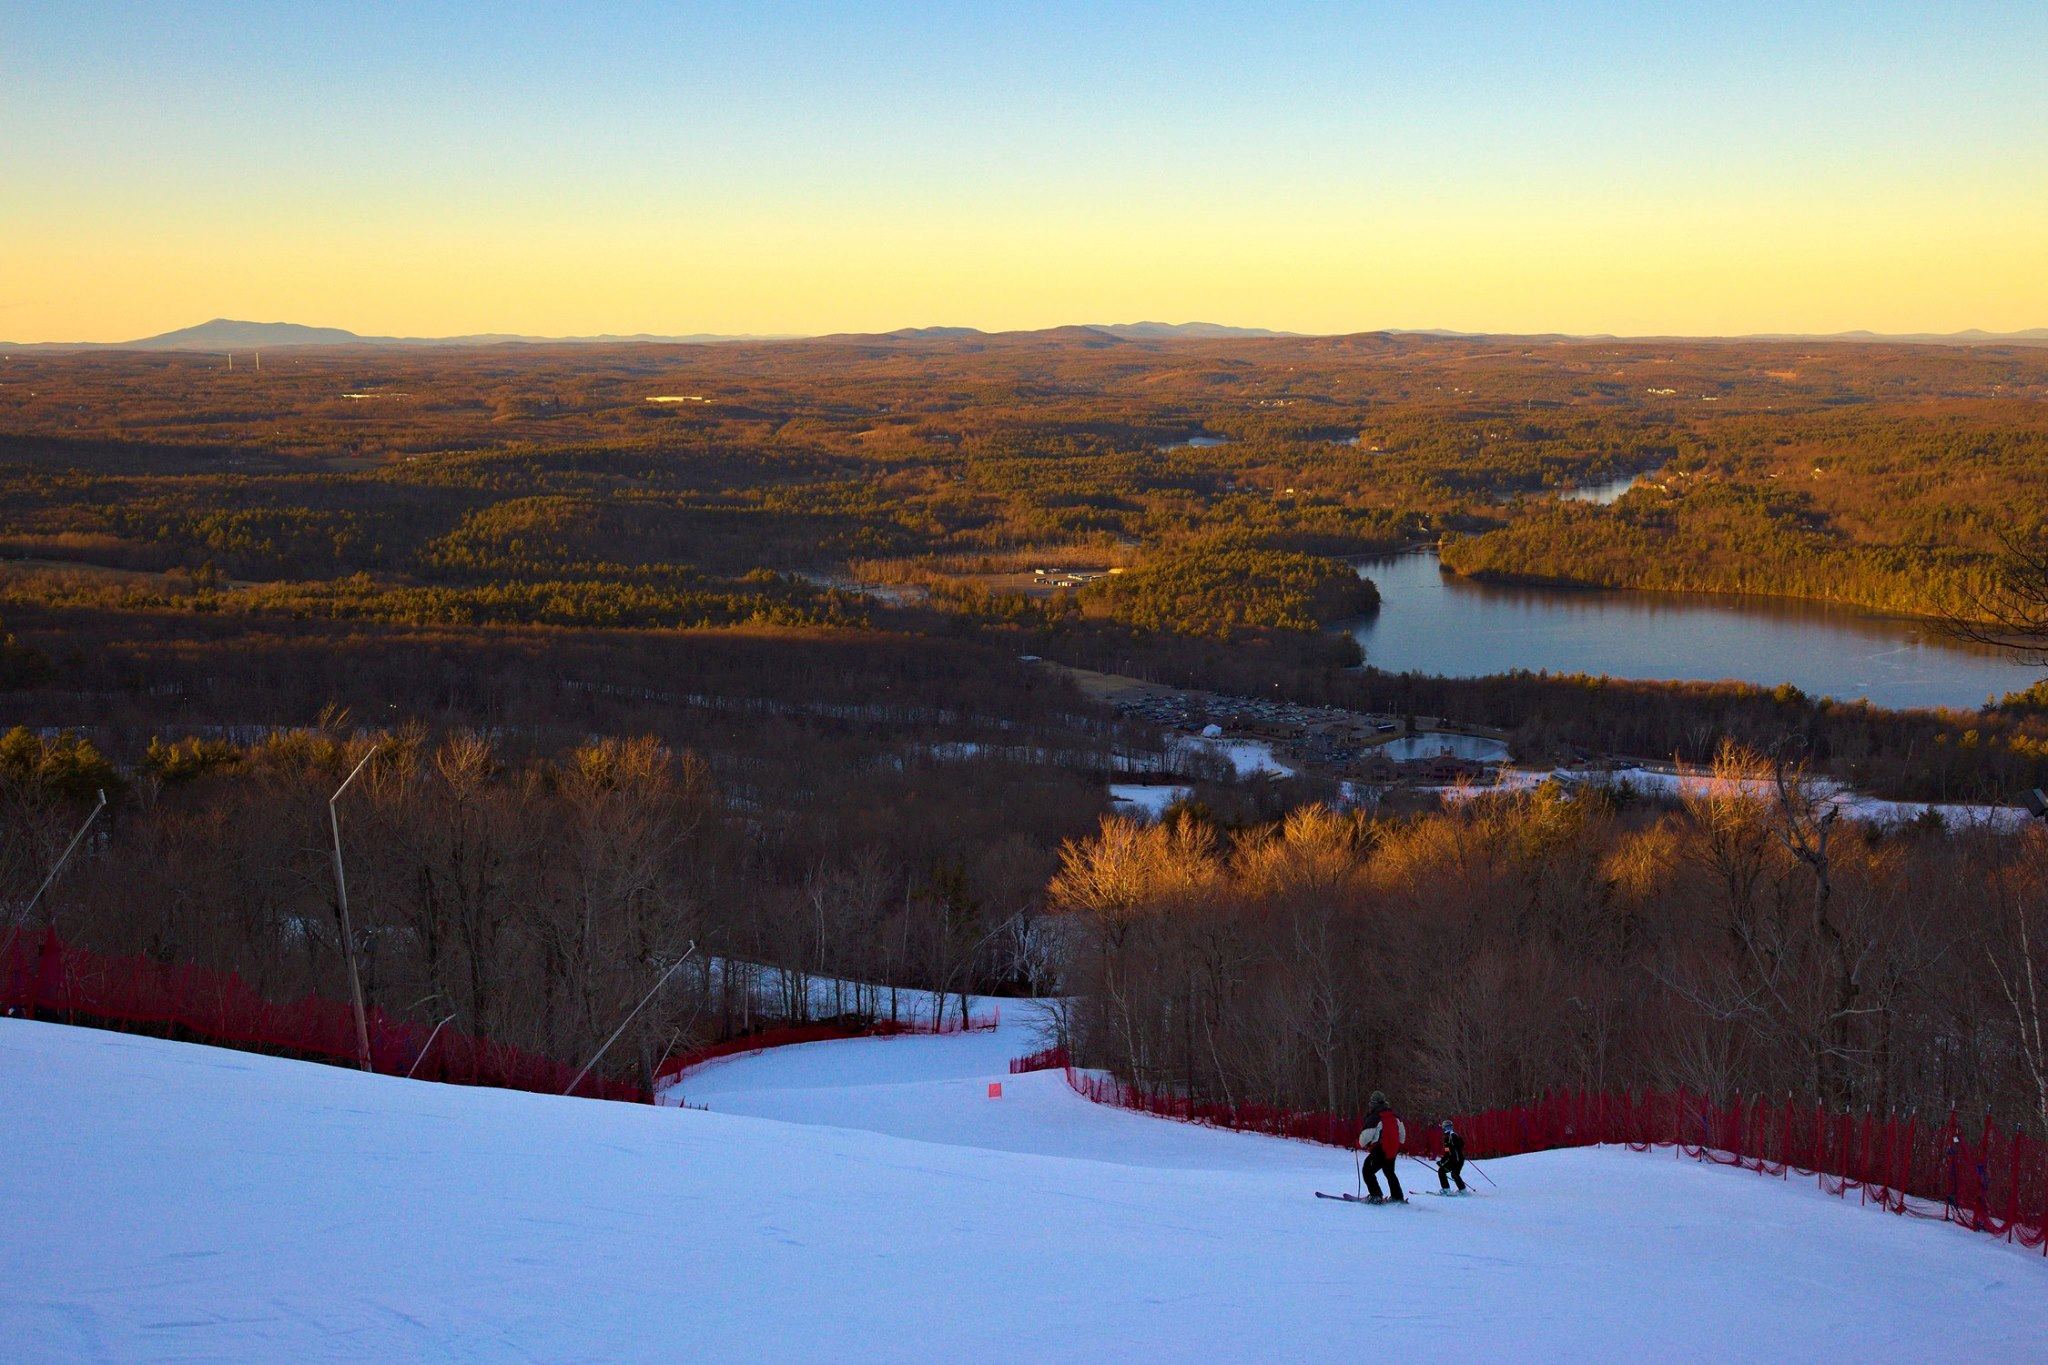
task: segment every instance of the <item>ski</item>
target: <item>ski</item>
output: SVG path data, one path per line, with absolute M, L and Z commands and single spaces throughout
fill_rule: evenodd
M 1352 1194 L 1323 1192 L 1318 1190 L 1314 1194 L 1319 1198 L 1361 1204 L 1404 1204 L 1410 1201 L 1394 1201 L 1390 1200 L 1374 1201 L 1364 1197 Z

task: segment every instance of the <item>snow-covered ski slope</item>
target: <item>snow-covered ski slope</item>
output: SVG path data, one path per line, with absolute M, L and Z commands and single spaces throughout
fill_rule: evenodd
M 1035 1043 L 1011 1006 L 1001 1033 L 826 1043 L 722 1061 L 684 1078 L 689 1109 L 630 1106 L 428 1084 L 103 1032 L 0 1019 L 0 1355 L 10 1360 L 170 1358 L 869 1360 L 1430 1358 L 1435 1359 L 2039 1359 L 2048 1353 L 2048 1263 L 1982 1236 L 1863 1209 L 1801 1184 L 1627 1151 L 1556 1152 L 1494 1163 L 1482 1197 L 1376 1210 L 1311 1197 L 1352 1183 L 1345 1153 L 1186 1126 L 1089 1105 L 1052 1073 L 1008 1077 L 1006 1060 Z

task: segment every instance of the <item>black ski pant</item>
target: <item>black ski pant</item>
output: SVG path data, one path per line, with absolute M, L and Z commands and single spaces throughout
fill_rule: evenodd
M 1439 1161 L 1437 1169 L 1441 1188 L 1445 1191 L 1449 1190 L 1453 1181 L 1461 1192 L 1467 1189 L 1461 1173 L 1464 1160 L 1461 1156 L 1447 1155 Z
M 1363 1164 L 1363 1180 L 1369 1196 L 1377 1198 L 1383 1194 L 1377 1178 L 1380 1173 L 1385 1173 L 1390 1191 L 1389 1197 L 1396 1201 L 1405 1200 L 1405 1195 L 1398 1177 L 1395 1160 L 1375 1146 L 1367 1155 Z

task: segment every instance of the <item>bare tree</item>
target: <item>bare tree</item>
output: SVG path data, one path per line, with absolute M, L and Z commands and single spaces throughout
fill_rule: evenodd
M 1955 638 L 2011 651 L 2023 662 L 2048 667 L 2048 528 L 2037 526 L 2027 531 L 2009 529 L 1999 532 L 2000 554 L 1983 585 L 1967 592 L 1943 619 L 1944 630 Z
M 2018 1051 L 2031 1086 L 2041 1132 L 2048 1133 L 2048 836 L 2029 832 L 2020 875 L 1997 877 L 1994 914 L 1984 924 L 1984 949 L 2002 997 L 2010 1010 L 2017 1033 Z

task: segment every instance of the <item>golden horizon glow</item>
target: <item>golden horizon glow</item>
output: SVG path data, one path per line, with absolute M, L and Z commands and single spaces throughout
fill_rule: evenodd
M 1582 96 L 1565 70 L 1528 74 L 1504 42 L 1488 56 L 1489 79 L 1535 82 L 1535 93 L 1502 94 L 1459 70 L 1455 44 L 1423 29 L 1345 29 L 1365 54 L 1390 32 L 1476 94 L 1432 105 L 1418 77 L 1369 102 L 1302 99 L 1282 81 L 1305 52 L 1255 53 L 1245 85 L 1197 103 L 1176 94 L 1209 57 L 1125 52 L 1142 99 L 1065 85 L 1025 64 L 980 28 L 903 39 L 964 67 L 939 91 L 846 77 L 814 87 L 768 66 L 711 90 L 609 51 L 543 109 L 484 96 L 478 109 L 400 90 L 388 63 L 337 74 L 330 89 L 289 88 L 245 119 L 204 107 L 205 70 L 134 147 L 115 139 L 132 106 L 84 100 L 69 28 L 13 19 L 7 64 L 37 78 L 0 99 L 0 115 L 41 135 L 0 154 L 13 194 L 0 203 L 0 339 L 118 342 L 222 316 L 343 327 L 366 335 L 813 334 L 947 323 L 1003 330 L 1092 322 L 1200 320 L 1317 334 L 1401 328 L 1648 335 L 2016 330 L 2048 326 L 2048 164 L 2022 68 L 1950 33 L 1881 35 L 1938 49 L 1921 93 L 1862 90 L 1816 38 L 1810 67 L 1762 56 L 1712 71 L 1694 110 L 1676 109 L 1647 75 Z M 187 38 L 168 29 L 137 34 L 90 35 L 131 65 Z M 807 29 L 779 34 L 786 62 L 833 74 L 828 39 Z M 1935 102 L 1934 84 L 1974 66 L 2009 99 Z M 278 118 L 324 99 L 348 114 L 281 131 Z M 722 42 L 767 41 L 745 17 L 726 17 Z M 498 63 L 537 62 L 527 34 L 489 57 Z M 283 30 L 263 36 L 259 64 L 291 55 Z M 1650 49 L 1682 77 L 1698 77 L 1686 57 Z M 647 100 L 698 100 L 686 118 Z M 1804 123 L 1761 117 L 1786 100 Z

